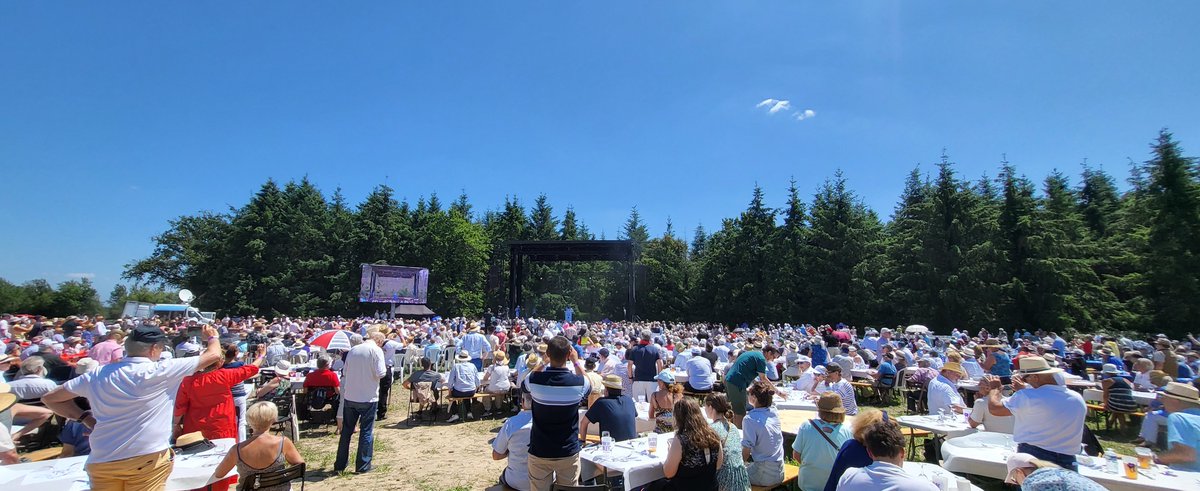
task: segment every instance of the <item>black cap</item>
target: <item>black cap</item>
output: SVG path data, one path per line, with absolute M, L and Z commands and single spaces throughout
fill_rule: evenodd
M 153 344 L 167 341 L 167 338 L 163 331 L 157 326 L 143 325 L 134 329 L 130 337 L 135 341 L 138 342 Z
M 609 356 L 610 352 L 607 348 L 601 348 L 599 351 L 599 355 L 603 357 L 605 357 Z

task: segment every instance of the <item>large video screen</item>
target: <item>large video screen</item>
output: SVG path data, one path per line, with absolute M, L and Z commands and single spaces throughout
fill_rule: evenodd
M 427 293 L 429 274 L 429 269 L 403 266 L 376 265 L 363 263 L 362 268 L 359 302 L 410 304 L 427 304 Z

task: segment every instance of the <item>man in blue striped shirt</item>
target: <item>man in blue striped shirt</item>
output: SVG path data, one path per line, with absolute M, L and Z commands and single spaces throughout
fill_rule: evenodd
M 525 385 L 533 398 L 528 464 L 531 491 L 549 491 L 554 483 L 573 486 L 577 484 L 580 472 L 579 453 L 582 445 L 578 437 L 579 417 L 578 411 L 582 400 L 591 390 L 584 373 L 584 368 L 569 340 L 562 336 L 557 336 L 548 343 L 546 354 L 550 364 L 529 375 Z

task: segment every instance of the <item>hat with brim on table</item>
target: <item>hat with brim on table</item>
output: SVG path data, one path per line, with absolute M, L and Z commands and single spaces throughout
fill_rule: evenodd
M 611 389 L 621 389 L 623 388 L 621 376 L 610 374 L 604 377 L 602 382 L 605 387 Z
M 1050 374 L 1063 372 L 1062 368 L 1051 367 L 1044 357 L 1030 356 L 1030 357 L 1020 358 L 1018 374 L 1025 375 Z
M 1200 405 L 1200 390 L 1193 386 L 1193 385 L 1175 382 L 1169 382 L 1162 391 L 1157 394 L 1161 397 L 1167 397 L 1194 404 Z
M 460 362 L 470 361 L 471 357 L 467 350 L 460 350 L 456 356 L 455 359 Z

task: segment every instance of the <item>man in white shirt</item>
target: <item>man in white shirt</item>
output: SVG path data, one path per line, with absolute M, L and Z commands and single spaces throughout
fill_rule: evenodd
M 616 368 L 619 364 L 616 357 L 612 356 L 608 348 L 600 348 L 598 352 L 599 357 L 597 371 L 601 376 L 605 376 L 615 373 Z
M 183 378 L 202 368 L 221 362 L 223 355 L 216 329 L 207 325 L 201 329 L 207 342 L 206 349 L 200 356 L 161 361 L 160 357 L 168 341 L 162 330 L 155 326 L 146 325 L 135 328 L 125 343 L 126 358 L 72 379 L 42 398 L 47 407 L 66 419 L 79 421 L 92 430 L 89 440 L 91 448 L 86 467 L 93 489 L 164 489 L 173 466 L 170 444 L 175 397 Z M 85 397 L 90 401 L 91 411 L 83 411 L 75 402 L 75 397 Z
M 364 342 L 363 337 L 357 334 L 351 335 L 351 349 L 347 354 L 342 377 L 342 417 L 345 425 L 353 425 L 357 421 L 359 425 L 359 437 L 354 470 L 359 473 L 369 472 L 372 468 L 371 461 L 373 454 L 373 430 L 378 402 L 379 380 L 387 374 L 383 351 L 379 346 L 385 340 L 383 333 L 375 332 L 371 334 L 373 342 Z M 334 468 L 335 473 L 344 471 L 348 462 L 350 440 L 354 432 L 342 427 Z
M 905 441 L 898 425 L 893 421 L 881 421 L 872 425 L 866 430 L 863 443 L 874 462 L 866 467 L 848 469 L 841 477 L 836 488 L 839 491 L 874 491 L 878 490 L 899 491 L 938 491 L 936 487 L 928 479 L 910 474 L 903 469 L 905 457 Z
M 530 433 L 532 426 L 532 398 L 528 392 L 523 392 L 521 399 L 521 411 L 516 415 L 506 420 L 498 432 L 492 444 L 492 457 L 495 461 L 507 458 L 507 464 L 505 470 L 501 473 L 500 482 L 504 487 L 515 489 L 519 491 L 528 491 L 530 487 L 528 469 L 527 465 Z
M 989 412 L 995 416 L 1014 416 L 1014 428 L 1013 439 L 1018 445 L 1018 452 L 1031 454 L 1038 458 L 1056 463 L 1065 469 L 1078 470 L 1075 456 L 1080 448 L 1087 409 L 1084 400 L 1080 394 L 1056 383 L 1054 374 L 1063 372 L 1058 368 L 1051 367 L 1043 357 L 1030 356 L 1020 359 L 1020 377 L 1013 377 L 1013 396 L 1003 400 L 1000 393 L 1002 385 L 998 377 L 988 375 L 980 384 L 980 391 L 987 393 Z
M 814 387 L 816 383 L 816 371 L 812 366 L 811 359 L 807 356 L 801 355 L 797 360 L 798 379 L 793 384 L 793 389 L 808 392 L 814 392 Z
M 962 413 L 965 408 L 965 404 L 962 397 L 957 388 L 957 381 L 963 377 L 965 373 L 959 364 L 955 362 L 948 362 L 943 365 L 938 376 L 927 384 L 927 405 L 929 414 L 938 414 L 943 412 L 947 414 Z
M 44 358 L 37 356 L 31 356 L 22 362 L 17 378 L 9 383 L 11 392 L 20 400 L 38 399 L 57 388 L 58 384 L 47 378 L 48 373 Z
M 722 342 L 714 347 L 713 351 L 717 356 L 719 362 L 724 363 L 730 363 L 729 355 L 731 350 L 727 343 Z
M 1011 416 L 1001 416 L 993 415 L 988 409 L 988 400 L 984 397 L 980 397 L 975 400 L 974 405 L 970 414 L 969 423 L 972 428 L 977 428 L 982 425 L 984 431 L 1011 434 L 1013 433 L 1013 422 L 1014 418 Z

